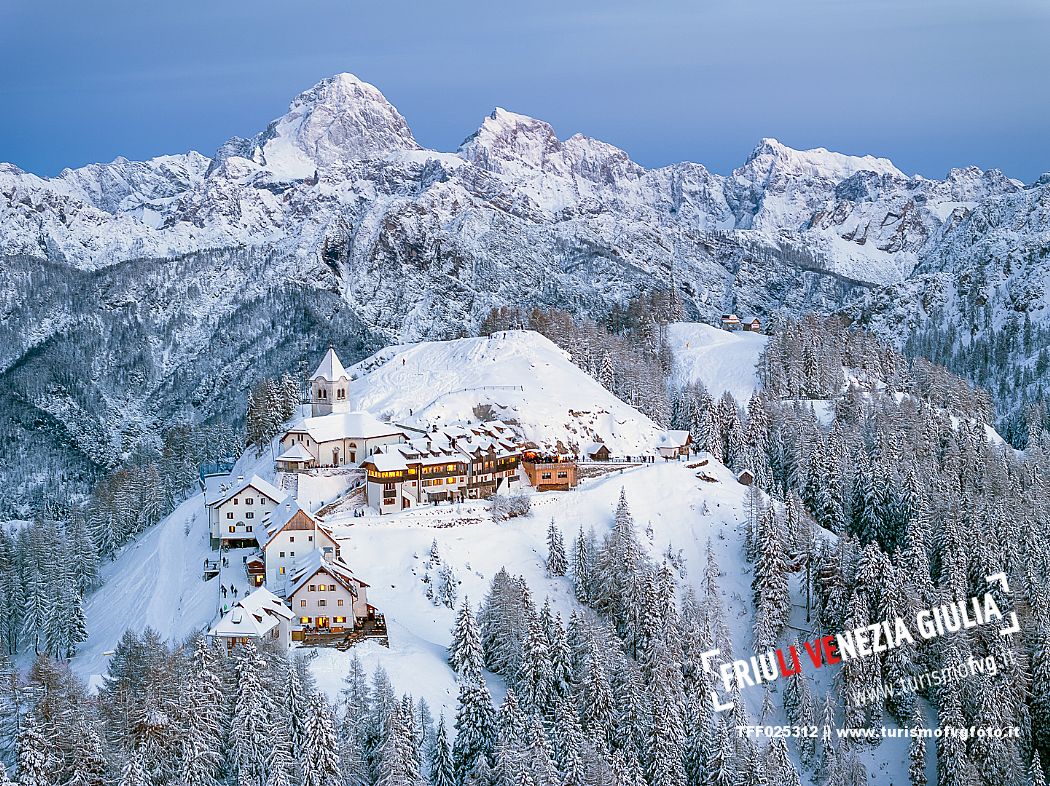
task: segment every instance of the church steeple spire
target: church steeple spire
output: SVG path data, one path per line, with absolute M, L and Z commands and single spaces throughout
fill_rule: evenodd
M 311 415 L 317 416 L 350 411 L 349 400 L 349 378 L 332 344 L 310 379 L 311 395 Z

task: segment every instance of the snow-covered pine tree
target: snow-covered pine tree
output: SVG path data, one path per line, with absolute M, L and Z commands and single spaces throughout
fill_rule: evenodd
M 483 665 L 483 657 L 480 630 L 470 606 L 469 599 L 465 597 L 457 616 L 448 651 L 448 662 L 452 669 L 464 680 L 473 680 L 480 679 Z
M 458 592 L 458 579 L 452 567 L 446 562 L 441 565 L 438 572 L 437 581 L 437 586 L 435 592 L 435 598 L 438 603 L 446 607 L 451 609 L 455 608 L 457 592 Z
M 583 731 L 599 751 L 610 752 L 614 747 L 614 717 L 611 688 L 606 677 L 600 657 L 593 644 L 589 650 L 586 671 L 586 676 L 582 692 L 581 718 Z
M 334 718 L 327 700 L 320 692 L 315 692 L 310 695 L 303 740 L 302 763 L 302 786 L 334 786 L 338 783 L 339 765 Z
M 452 751 L 454 767 L 457 782 L 463 781 L 476 766 L 480 758 L 491 757 L 497 738 L 496 714 L 488 691 L 481 679 L 461 682 L 455 726 L 456 734 Z
M 419 770 L 418 754 L 412 736 L 410 720 L 405 718 L 402 708 L 396 708 L 389 716 L 383 745 L 380 754 L 379 776 L 376 786 L 422 786 L 423 782 Z
M 271 747 L 270 706 L 262 682 L 263 663 L 252 641 L 243 645 L 235 664 L 237 683 L 234 711 L 230 732 L 229 754 L 232 771 L 241 786 L 266 786 L 267 764 Z
M 575 598 L 580 602 L 589 605 L 593 602 L 597 591 L 595 584 L 594 568 L 595 556 L 595 539 L 593 530 L 585 534 L 581 524 L 573 546 L 572 575 Z
M 54 759 L 52 751 L 52 742 L 46 740 L 40 732 L 38 722 L 33 712 L 29 712 L 23 717 L 16 744 L 17 764 L 17 778 L 19 786 L 56 786 L 52 781 Z
M 757 651 L 763 651 L 772 647 L 786 624 L 790 611 L 790 599 L 787 576 L 789 569 L 782 536 L 782 529 L 772 509 L 763 512 L 759 518 L 756 542 L 757 556 L 752 583 L 753 596 L 756 612 L 754 627 L 755 645 Z
M 148 781 L 144 763 L 144 753 L 141 746 L 138 746 L 129 753 L 128 757 L 118 784 L 118 786 L 148 786 Z
M 523 643 L 519 668 L 515 676 L 514 683 L 526 710 L 541 714 L 549 701 L 553 691 L 553 675 L 547 637 L 540 625 L 538 619 L 534 618 L 528 621 L 528 630 Z
M 439 716 L 438 726 L 429 764 L 429 774 L 431 786 L 455 786 L 455 781 L 451 748 L 449 744 L 444 715 Z
M 182 762 L 182 780 L 185 786 L 214 786 L 217 782 L 224 753 L 222 742 L 225 737 L 225 727 L 226 702 L 222 686 L 215 668 L 215 657 L 203 638 L 198 636 L 190 659 L 189 683 L 186 687 L 188 710 Z
M 927 782 L 926 771 L 926 739 L 918 734 L 910 738 L 908 750 L 908 775 L 911 786 L 926 786 Z M 926 723 L 920 705 L 915 703 L 910 725 L 913 728 L 923 728 Z
M 548 555 L 546 565 L 548 576 L 566 576 L 568 566 L 563 537 L 560 530 L 556 526 L 552 517 L 548 530 L 547 537 Z

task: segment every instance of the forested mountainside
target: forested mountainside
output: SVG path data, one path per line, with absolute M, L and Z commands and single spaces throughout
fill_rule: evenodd
M 415 559 L 381 569 L 422 594 L 418 571 L 493 564 L 492 542 L 514 543 L 512 558 L 531 578 L 503 569 L 488 573 L 482 596 L 434 601 L 457 605 L 446 652 L 457 690 L 442 709 L 414 694 L 431 673 L 407 686 L 347 655 L 338 674 L 322 686 L 309 660 L 269 646 L 240 648 L 232 659 L 199 641 L 170 641 L 163 631 L 128 632 L 115 647 L 96 696 L 61 659 L 82 640 L 80 595 L 95 579 L 91 537 L 75 524 L 36 523 L 0 540 L 3 640 L 6 651 L 42 650 L 25 679 L 10 669 L 0 683 L 0 758 L 24 785 L 250 786 L 561 786 L 596 783 L 612 786 L 703 786 L 713 784 L 1040 786 L 1050 745 L 1050 593 L 1047 586 L 1050 434 L 1041 431 L 1024 454 L 1011 449 L 986 428 L 987 395 L 940 368 L 909 360 L 877 338 L 849 330 L 838 320 L 808 319 L 787 324 L 769 340 L 758 369 L 764 385 L 745 405 L 726 392 L 714 399 L 696 379 L 669 390 L 669 415 L 707 455 L 701 480 L 685 462 L 638 469 L 547 502 L 552 521 L 533 513 L 498 525 L 479 549 L 481 523 L 472 524 L 469 551 L 454 527 L 353 526 L 346 542 L 379 541 L 363 552 L 388 555 L 393 540 L 414 538 Z M 1018 611 L 1023 632 L 1007 637 L 984 625 L 845 662 L 833 679 L 805 674 L 737 695 L 732 712 L 713 713 L 701 654 L 713 647 L 738 656 L 895 617 L 912 619 L 917 610 L 989 591 L 986 575 L 1007 573 L 1012 591 L 995 596 L 1003 612 Z M 888 740 L 829 736 L 757 739 L 735 730 L 754 723 L 862 730 L 897 725 L 931 728 L 1018 727 L 1020 736 Z M 998 666 L 949 685 L 883 695 L 880 684 L 990 657 Z M 539 325 L 572 346 L 595 329 L 552 315 Z M 733 473 L 751 471 L 756 482 L 745 491 Z M 71 563 L 86 568 L 76 581 L 67 574 Z M 522 548 L 545 533 L 545 548 Z M 597 515 L 596 496 L 610 509 Z
M 722 177 L 693 162 L 646 170 L 610 144 L 579 135 L 561 141 L 547 123 L 497 108 L 452 154 L 421 149 L 404 119 L 375 87 L 341 73 L 296 96 L 287 113 L 251 138 L 233 138 L 210 157 L 194 153 L 91 165 L 46 179 L 0 164 L 0 419 L 6 512 L 26 515 L 44 498 L 74 496 L 140 450 L 159 451 L 167 428 L 233 421 L 244 410 L 244 396 L 228 392 L 301 365 L 308 351 L 332 340 L 354 361 L 391 342 L 475 334 L 491 310 L 502 306 L 553 308 L 598 321 L 652 291 L 675 291 L 685 317 L 714 323 L 724 310 L 776 320 L 837 309 L 901 345 L 912 335 L 953 325 L 958 344 L 912 343 L 984 383 L 966 348 L 1027 317 L 1037 329 L 1046 322 L 1047 178 L 1025 187 L 995 171 L 954 169 L 941 181 L 906 175 L 884 159 L 791 149 L 772 139 L 762 140 L 741 167 Z M 1012 371 L 1037 364 L 1029 352 L 1009 351 Z M 1017 422 L 1026 420 L 1020 396 L 1005 401 Z M 1027 385 L 1028 399 L 1038 398 L 1040 381 Z

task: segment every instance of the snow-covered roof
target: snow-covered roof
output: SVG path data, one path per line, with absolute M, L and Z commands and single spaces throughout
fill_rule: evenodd
M 286 605 L 275 595 L 264 587 L 260 587 L 236 603 L 232 607 L 209 631 L 210 635 L 222 637 L 261 637 L 272 631 L 282 620 L 290 620 L 293 615 Z
M 311 377 L 311 381 L 320 378 L 329 381 L 336 381 L 342 379 L 350 380 L 333 347 L 330 346 L 321 362 Z
M 669 430 L 660 434 L 657 443 L 657 448 L 678 448 L 686 446 L 690 440 L 690 433 L 686 430 Z
M 297 442 L 290 447 L 277 457 L 277 461 L 299 462 L 300 461 L 314 461 L 314 457 L 301 443 Z
M 593 455 L 601 449 L 606 447 L 604 443 L 598 442 L 591 442 L 583 447 L 583 455 L 588 456 Z
M 219 505 L 235 496 L 242 491 L 250 487 L 267 497 L 276 502 L 281 502 L 288 496 L 285 492 L 279 489 L 272 484 L 255 474 L 247 478 L 240 477 L 229 486 L 220 487 L 215 498 L 205 501 L 210 506 Z
M 346 413 L 338 413 L 308 418 L 289 429 L 287 433 L 306 433 L 316 442 L 321 443 L 343 439 L 363 439 L 399 435 L 407 439 L 405 432 L 399 427 L 379 420 L 367 412 L 358 411 Z
M 407 462 L 405 456 L 398 451 L 389 450 L 381 450 L 371 455 L 366 461 L 371 463 L 375 466 L 376 470 L 381 472 L 396 471 L 403 471 L 407 469 Z
M 316 524 L 316 519 L 295 500 L 289 497 L 284 503 L 267 513 L 256 527 L 255 534 L 259 546 L 264 548 L 285 526 L 297 513 L 302 512 L 312 521 Z
M 349 566 L 339 558 L 332 558 L 321 550 L 314 550 L 300 558 L 296 563 L 293 573 L 293 585 L 288 594 L 290 599 L 320 571 L 324 570 L 346 588 L 353 596 L 357 597 L 357 586 L 369 586 L 354 575 Z

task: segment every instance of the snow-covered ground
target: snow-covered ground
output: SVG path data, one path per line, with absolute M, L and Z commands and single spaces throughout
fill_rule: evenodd
M 479 420 L 474 407 L 489 405 L 493 416 L 516 425 L 526 439 L 552 447 L 560 441 L 568 449 L 603 440 L 614 456 L 653 452 L 660 429 L 652 420 L 623 402 L 570 362 L 567 354 L 548 339 L 533 331 L 505 331 L 486 337 L 391 346 L 347 370 L 356 377 L 349 390 L 354 406 L 402 424 L 422 426 Z
M 552 518 L 570 546 L 579 526 L 594 527 L 599 536 L 610 528 L 621 488 L 625 490 L 642 541 L 657 560 L 669 544 L 683 552 L 687 566 L 686 582 L 698 587 L 707 541 L 710 537 L 723 565 L 730 567 L 722 583 L 729 618 L 740 625 L 739 635 L 749 640 L 749 588 L 750 577 L 740 571 L 744 489 L 726 469 L 712 460 L 703 470 L 719 482 L 701 480 L 683 463 L 645 465 L 586 481 L 574 491 L 535 494 L 531 515 L 501 523 L 492 522 L 484 503 L 432 508 L 407 516 L 334 520 L 335 530 L 343 544 L 343 556 L 369 585 L 369 600 L 388 616 L 391 648 L 370 644 L 356 650 L 368 667 L 385 666 L 398 688 L 426 698 L 435 708 L 453 712 L 457 691 L 453 674 L 444 661 L 455 611 L 434 605 L 426 598 L 423 580 L 432 541 L 436 540 L 442 560 L 451 565 L 459 580 L 459 599 L 468 596 L 475 611 L 500 567 L 526 578 L 538 607 L 547 597 L 564 618 L 576 607 L 570 579 L 545 576 L 546 530 Z M 323 688 L 334 693 L 346 671 L 346 654 L 323 650 L 314 665 Z M 479 518 L 477 523 L 447 526 L 454 521 Z M 503 692 L 499 680 L 491 683 L 497 697 Z M 645 534 L 651 524 L 652 540 Z M 437 565 L 429 572 L 436 579 Z
M 701 381 L 714 399 L 729 391 L 741 406 L 745 406 L 752 393 L 759 385 L 755 370 L 757 362 L 769 338 L 757 333 L 725 330 L 707 324 L 682 322 L 668 325 L 668 338 L 675 357 L 677 378 L 680 383 Z

